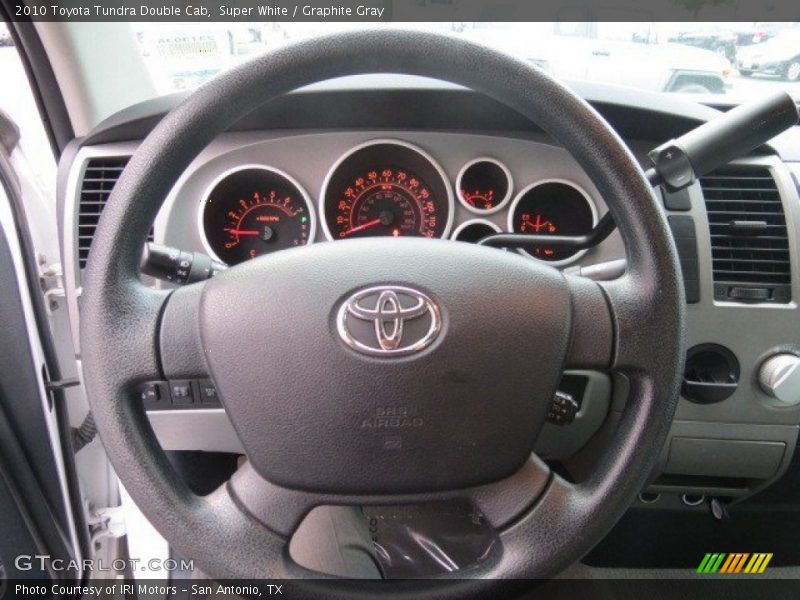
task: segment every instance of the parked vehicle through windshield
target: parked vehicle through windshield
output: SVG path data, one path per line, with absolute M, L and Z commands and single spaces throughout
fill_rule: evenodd
M 800 100 L 800 28 L 797 23 L 646 23 L 624 22 L 478 23 L 454 22 L 450 23 L 386 23 L 385 27 L 435 30 L 487 44 L 535 64 L 558 77 L 573 81 L 587 80 L 615 84 L 655 92 L 693 94 L 700 100 L 742 102 L 775 89 L 785 89 Z M 342 23 L 289 23 L 205 24 L 133 23 L 133 27 L 144 59 L 159 93 L 193 89 L 222 71 L 256 54 L 263 53 L 292 41 L 345 30 L 353 26 Z

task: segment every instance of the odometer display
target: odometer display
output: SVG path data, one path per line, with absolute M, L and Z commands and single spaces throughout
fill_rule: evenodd
M 215 257 L 231 266 L 249 259 L 279 250 L 305 245 L 313 240 L 315 225 L 313 212 L 307 195 L 297 183 L 287 175 L 268 167 L 245 167 L 225 175 L 213 185 L 204 202 L 202 218 L 204 232 L 208 248 Z
M 337 240 L 376 236 L 397 237 L 411 236 L 433 238 L 447 235 L 452 217 L 452 192 L 440 168 L 419 149 L 396 142 L 380 142 L 360 147 L 341 160 L 330 174 L 323 193 L 323 210 L 328 238 Z

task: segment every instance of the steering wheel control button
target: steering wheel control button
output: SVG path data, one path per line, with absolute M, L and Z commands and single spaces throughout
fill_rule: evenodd
M 189 405 L 194 403 L 194 396 L 192 388 L 192 382 L 187 380 L 182 380 L 178 381 L 170 381 L 170 392 L 173 405 Z
M 147 410 L 158 409 L 169 405 L 169 392 L 164 388 L 164 384 L 159 382 L 150 382 L 139 387 L 139 396 L 145 409 Z
M 389 357 L 409 355 L 422 351 L 435 341 L 441 329 L 441 313 L 437 304 L 421 291 L 406 286 L 378 286 L 365 289 L 350 296 L 339 309 L 336 322 L 339 335 L 346 344 L 358 352 L 372 356 Z
M 561 426 L 567 425 L 573 422 L 580 408 L 579 404 L 572 395 L 561 391 L 557 391 L 548 409 L 547 416 L 547 422 Z
M 220 406 L 220 404 L 216 388 L 211 380 L 201 380 L 194 383 L 197 385 L 197 397 L 202 405 L 207 405 Z
M 205 378 L 204 380 L 190 380 L 154 381 L 143 384 L 136 389 L 144 409 L 148 411 L 173 410 L 177 409 L 222 408 L 214 382 Z
M 160 394 L 157 385 L 153 384 L 148 384 L 141 393 L 141 398 L 143 402 L 150 403 L 156 402 L 160 399 Z

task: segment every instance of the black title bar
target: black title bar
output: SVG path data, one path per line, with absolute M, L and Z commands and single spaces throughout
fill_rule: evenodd
M 541 0 L 263 0 L 6 0 L 6 5 L 11 21 L 102 21 L 243 22 L 463 22 L 488 21 L 617 21 L 640 22 L 675 21 L 800 21 L 800 2 L 792 0 L 622 0 Z

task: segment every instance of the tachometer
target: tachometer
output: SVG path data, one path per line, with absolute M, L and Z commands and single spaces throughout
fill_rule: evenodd
M 375 236 L 388 236 L 392 237 L 411 236 L 434 238 L 447 236 L 453 217 L 453 195 L 442 169 L 424 151 L 403 142 L 391 141 L 377 141 L 360 146 L 341 159 L 333 168 L 324 185 L 321 201 L 326 233 L 329 239 L 336 240 Z
M 227 173 L 213 184 L 203 203 L 202 221 L 207 249 L 216 258 L 231 265 L 275 251 L 304 245 L 313 240 L 315 225 L 313 210 L 308 196 L 299 184 L 286 174 L 273 168 L 258 166 L 246 166 Z

